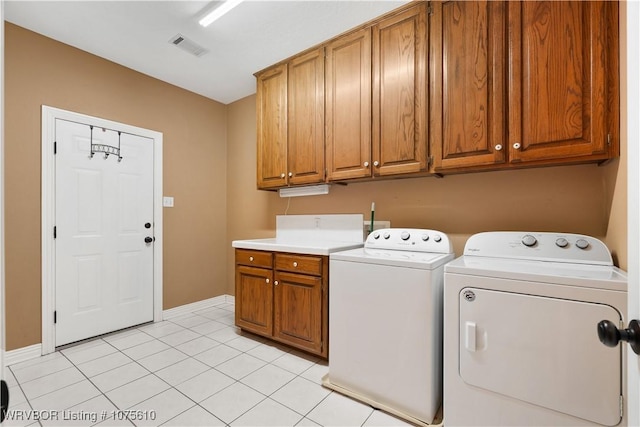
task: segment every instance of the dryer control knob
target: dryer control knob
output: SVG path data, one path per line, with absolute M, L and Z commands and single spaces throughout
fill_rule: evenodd
M 597 331 L 599 339 L 603 344 L 609 347 L 616 347 L 619 341 L 624 341 L 628 342 L 635 353 L 640 355 L 640 322 L 634 319 L 630 321 L 628 329 L 618 329 L 614 323 L 608 320 L 602 320 L 597 325 Z
M 565 248 L 568 244 L 568 241 L 564 238 L 558 238 L 555 243 L 556 243 L 557 246 L 561 248 Z
M 390 234 L 389 232 L 385 232 L 383 235 L 384 239 L 388 239 L 390 238 Z
M 422 236 L 422 240 L 426 242 L 427 241 L 429 240 L 429 235 L 427 234 L 423 234 Z
M 406 231 L 403 231 L 401 234 L 401 239 L 405 241 L 409 239 L 410 237 L 410 233 Z
M 578 239 L 575 244 L 578 248 L 583 249 L 583 250 L 588 248 L 589 247 L 589 243 L 587 240 L 583 239 Z
M 378 232 L 375 232 L 373 236 L 374 238 L 375 239 L 379 239 L 380 235 Z
M 440 242 L 442 239 L 443 238 L 439 235 L 435 235 L 434 237 L 434 241 L 436 242 Z
M 522 244 L 523 244 L 528 247 L 532 247 L 533 246 L 537 243 L 537 239 L 534 236 L 530 235 L 525 235 L 522 239 Z

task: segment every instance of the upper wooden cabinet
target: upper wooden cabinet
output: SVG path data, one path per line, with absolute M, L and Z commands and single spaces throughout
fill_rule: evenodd
M 430 142 L 436 171 L 480 165 L 493 165 L 505 162 L 506 124 L 506 36 L 507 22 L 506 3 L 493 1 L 452 1 L 432 3 L 430 26 Z
M 286 63 L 267 70 L 257 76 L 257 180 L 258 188 L 275 188 L 285 186 L 287 181 L 287 138 L 288 134 L 287 121 L 287 73 L 288 69 Z
M 291 60 L 288 65 L 288 176 L 290 185 L 323 182 L 325 164 L 324 145 L 324 49 L 320 48 L 302 55 Z
M 396 175 L 423 171 L 428 168 L 427 131 L 427 12 L 426 4 L 420 3 L 398 14 L 382 20 L 372 27 L 372 76 L 373 80 L 372 141 L 372 161 L 374 175 Z
M 365 28 L 338 38 L 328 44 L 326 48 L 326 154 L 328 179 L 333 181 L 371 176 L 370 164 L 371 160 L 371 28 Z
M 327 101 L 326 105 L 327 123 L 327 157 L 328 179 L 334 181 L 375 176 L 398 175 L 423 171 L 428 168 L 427 131 L 427 26 L 426 4 L 418 3 L 400 12 L 383 19 L 371 26 L 335 39 L 328 44 L 326 61 Z
M 617 18 L 617 2 L 537 1 L 488 2 L 438 1 L 432 3 L 432 14 L 430 18 L 430 89 L 431 146 L 434 157 L 434 171 L 507 168 L 528 165 L 572 163 L 604 160 L 618 155 Z
M 424 174 L 437 174 L 604 161 L 619 155 L 618 1 L 448 1 L 412 2 L 304 53 L 258 74 L 258 188 L 277 188 L 290 185 Z
M 278 188 L 288 185 L 318 183 L 324 181 L 324 49 L 320 48 L 291 59 L 288 63 L 282 64 L 257 74 L 258 176 L 258 188 Z
M 509 59 L 509 154 L 511 163 L 585 157 L 604 159 L 608 157 L 607 135 L 613 130 L 607 128 L 607 69 L 613 56 L 617 57 L 617 46 L 610 46 L 609 31 L 618 32 L 618 27 L 608 28 L 607 23 L 608 9 L 615 6 L 617 15 L 617 2 L 583 1 L 526 1 L 509 3 L 509 27 L 508 42 L 511 55 Z

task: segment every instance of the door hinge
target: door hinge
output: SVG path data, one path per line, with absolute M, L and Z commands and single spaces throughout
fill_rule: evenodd
M 56 239 L 57 237 L 57 228 L 58 227 L 54 226 L 53 231 L 53 238 Z
M 611 133 L 608 133 L 607 136 L 607 145 L 610 146 L 611 144 Z
M 619 398 L 620 406 L 620 417 L 622 418 L 624 415 L 624 398 L 621 394 Z
M 57 311 L 54 311 L 54 324 L 58 323 L 57 322 Z
M 53 146 L 53 154 L 56 155 L 57 153 L 57 143 L 58 142 L 54 141 Z

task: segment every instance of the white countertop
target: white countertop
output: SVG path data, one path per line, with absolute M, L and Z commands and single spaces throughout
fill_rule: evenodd
M 297 241 L 290 239 L 285 240 L 274 238 L 265 238 L 267 239 L 237 240 L 232 242 L 232 247 L 240 249 L 245 249 L 296 253 L 314 255 L 322 255 L 327 256 L 334 252 L 358 248 L 363 246 L 363 242 L 326 241 L 312 241 L 306 240 Z
M 363 214 L 331 214 L 329 215 L 277 215 L 276 220 L 276 237 L 247 240 L 236 240 L 232 242 L 232 247 L 242 249 L 273 251 L 326 256 L 334 252 L 363 247 Z

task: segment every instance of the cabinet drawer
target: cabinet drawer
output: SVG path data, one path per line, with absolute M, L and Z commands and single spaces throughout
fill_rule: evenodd
M 270 252 L 250 250 L 236 249 L 236 264 L 240 265 L 255 266 L 257 267 L 272 268 L 272 253 Z
M 297 272 L 299 273 L 320 276 L 322 275 L 322 257 L 311 256 L 292 254 L 287 254 L 275 253 L 275 269 L 281 271 Z

